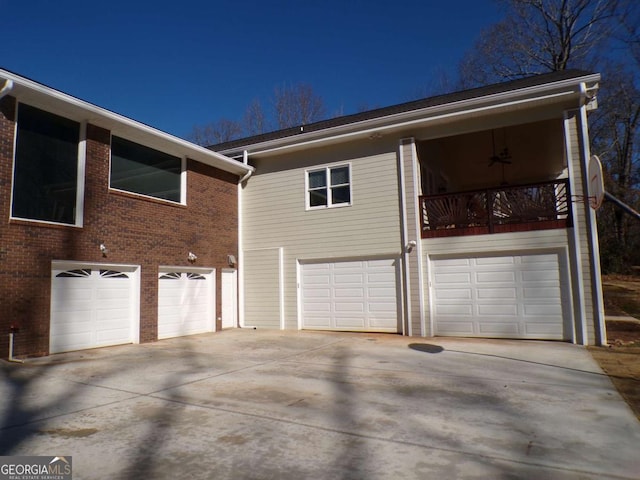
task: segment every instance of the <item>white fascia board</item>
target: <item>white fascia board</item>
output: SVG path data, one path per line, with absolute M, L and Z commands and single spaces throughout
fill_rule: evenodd
M 390 115 L 306 133 L 299 134 L 246 146 L 245 148 L 251 156 L 266 155 L 316 144 L 333 143 L 357 137 L 365 137 L 369 135 L 429 123 L 444 118 L 523 104 L 534 104 L 543 100 L 556 99 L 560 102 L 575 96 L 577 108 L 580 101 L 584 101 L 580 86 L 585 84 L 590 88 L 594 88 L 601 79 L 598 73 L 555 82 L 472 98 Z M 237 152 L 238 148 L 220 151 L 225 155 Z
M 185 140 L 77 98 L 7 71 L 0 69 L 0 79 L 13 81 L 12 95 L 22 102 L 47 110 L 79 122 L 86 122 L 110 130 L 112 133 L 180 157 L 186 157 L 237 175 L 244 175 L 255 170 L 249 166 L 218 153 L 192 143 Z

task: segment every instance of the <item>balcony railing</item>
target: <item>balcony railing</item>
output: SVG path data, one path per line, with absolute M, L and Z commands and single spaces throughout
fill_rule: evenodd
M 483 234 L 571 227 L 571 204 L 568 180 L 563 180 L 516 186 L 503 186 L 496 188 L 448 194 L 420 196 L 422 238 Z

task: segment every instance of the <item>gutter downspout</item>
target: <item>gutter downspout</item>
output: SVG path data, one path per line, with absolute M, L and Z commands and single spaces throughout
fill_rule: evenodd
M 253 173 L 254 172 L 250 170 L 239 180 L 239 184 L 241 184 L 250 178 Z M 243 164 L 248 167 L 248 151 L 244 149 L 243 156 Z
M 412 336 L 412 320 L 411 315 L 410 290 L 409 253 L 407 249 L 408 241 L 408 235 L 406 203 L 406 193 L 404 161 L 404 145 L 412 139 L 400 139 L 399 144 L 398 165 L 400 196 L 399 200 L 401 212 L 400 218 L 401 224 L 401 253 L 403 276 L 402 302 L 404 312 L 402 326 L 402 332 L 403 336 Z
M 5 96 L 10 93 L 13 88 L 14 84 L 13 80 L 9 79 L 6 79 L 5 82 L 4 86 L 0 89 L 0 99 L 1 99 Z
M 257 328 L 245 325 L 244 304 L 245 297 L 244 282 L 244 266 L 243 243 L 243 222 L 242 209 L 243 205 L 242 198 L 242 184 L 251 177 L 253 171 L 249 170 L 243 177 L 239 179 L 237 187 L 238 189 L 238 265 L 238 326 L 240 328 Z M 244 149 L 243 156 L 243 164 L 248 166 L 248 151 Z

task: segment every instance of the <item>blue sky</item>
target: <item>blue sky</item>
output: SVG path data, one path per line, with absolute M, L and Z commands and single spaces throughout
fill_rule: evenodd
M 499 19 L 499 8 L 492 0 L 432 1 L 405 0 L 245 1 L 82 1 L 0 0 L 3 24 L 0 46 L 0 66 L 72 95 L 184 138 L 194 126 L 221 118 L 240 119 L 249 103 L 256 98 L 265 103 L 277 85 L 307 83 L 323 98 L 329 115 L 354 113 L 360 107 L 384 106 L 406 101 L 438 83 L 442 72 L 455 73 L 457 62 L 472 45 L 479 32 Z

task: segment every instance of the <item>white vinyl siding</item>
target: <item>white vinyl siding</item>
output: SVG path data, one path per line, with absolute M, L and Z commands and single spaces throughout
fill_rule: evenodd
M 589 233 L 586 218 L 589 206 L 583 201 L 572 201 L 574 226 L 578 239 L 578 245 L 575 245 L 575 250 L 579 252 L 578 261 L 580 265 L 576 265 L 573 272 L 576 283 L 576 293 L 578 293 L 577 283 L 579 276 L 583 286 L 582 299 L 584 307 L 582 315 L 586 329 L 584 333 L 584 340 L 589 344 L 594 344 L 596 340 L 594 321 L 593 288 L 592 289 L 590 250 L 588 240 Z M 579 138 L 579 125 L 580 119 L 578 110 L 567 118 L 566 125 L 568 155 L 570 164 L 571 182 L 571 193 L 574 198 L 583 198 L 586 193 L 582 179 L 583 172 L 581 157 L 584 153 Z
M 354 149 L 353 155 L 346 158 L 344 153 L 327 148 L 270 159 L 254 161 L 257 170 L 243 190 L 243 230 L 245 305 L 246 325 L 252 325 L 252 298 L 279 298 L 265 293 L 265 288 L 272 290 L 277 286 L 251 279 L 251 272 L 258 268 L 263 278 L 276 279 L 278 266 L 275 261 L 269 263 L 251 250 L 283 247 L 282 293 L 285 329 L 298 329 L 297 283 L 296 278 L 297 260 L 391 256 L 399 256 L 401 248 L 399 196 L 397 166 L 397 143 L 390 143 L 381 150 L 377 145 L 374 152 L 366 152 L 372 148 L 371 143 L 362 145 L 362 150 Z M 355 202 L 348 208 L 305 210 L 305 172 L 319 165 L 342 165 L 351 163 L 352 194 Z M 278 323 L 270 319 L 269 324 L 275 327 Z
M 245 251 L 243 260 L 245 267 L 244 276 L 245 290 L 245 316 L 244 320 L 245 326 L 263 328 L 280 328 L 282 311 L 281 296 L 281 248 L 266 248 L 262 249 Z

